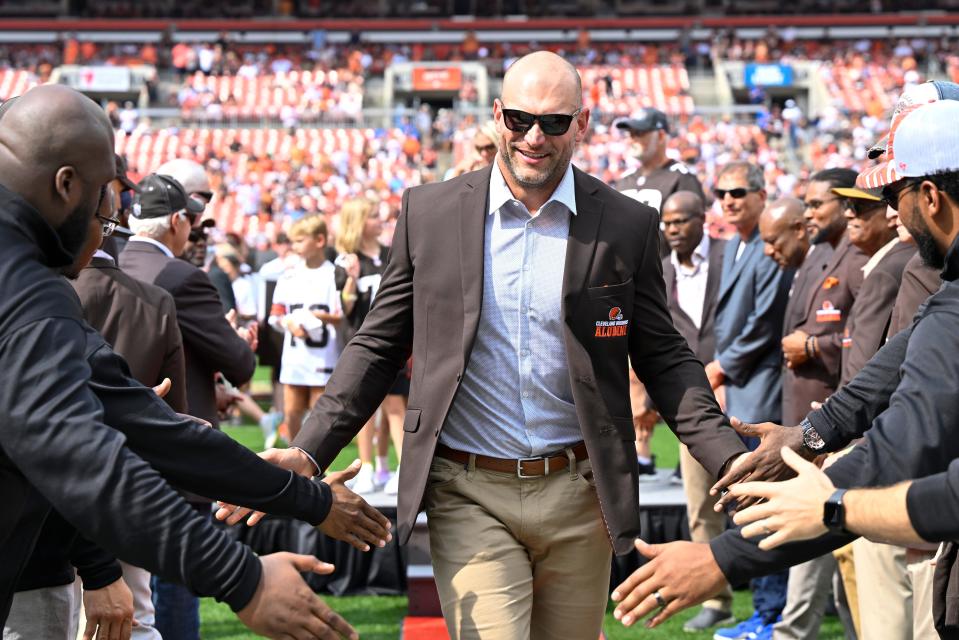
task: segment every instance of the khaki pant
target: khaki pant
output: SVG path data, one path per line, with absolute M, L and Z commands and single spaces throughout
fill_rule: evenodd
M 932 612 L 933 586 L 933 579 L 935 568 L 935 560 L 932 555 L 916 554 L 915 556 L 907 551 L 907 577 L 912 589 L 913 611 L 913 640 L 939 640 L 939 635 L 935 630 Z
M 855 568 L 853 544 L 851 543 L 833 551 L 833 555 L 836 559 L 845 592 L 850 614 L 854 625 L 857 637 L 867 639 L 862 634 L 862 625 L 860 615 L 858 591 L 858 581 Z
M 687 514 L 691 539 L 697 543 L 706 543 L 725 532 L 727 516 L 723 513 L 716 513 L 713 509 L 717 498 L 710 495 L 709 490 L 715 482 L 706 469 L 695 460 L 685 445 L 680 444 L 680 464 L 684 490 L 687 503 Z M 703 603 L 703 607 L 727 612 L 731 611 L 732 601 L 732 591 L 728 585 L 724 591 L 715 597 Z
M 773 639 L 778 640 L 808 640 L 818 638 L 822 620 L 829 596 L 832 578 L 836 571 L 836 559 L 830 554 L 790 567 L 787 594 L 787 603 L 782 615 L 782 620 L 775 625 Z
M 853 541 L 854 561 L 858 593 L 861 633 L 863 639 L 881 638 L 885 640 L 912 639 L 912 590 L 907 578 L 905 555 L 905 548 L 872 542 L 864 538 Z
M 595 640 L 600 634 L 608 596 L 611 559 L 611 548 L 602 518 L 588 460 L 578 462 L 574 472 L 568 468 L 541 478 L 520 479 L 514 474 L 491 472 L 437 457 L 432 461 L 425 498 L 435 579 L 446 624 L 452 640 L 548 640 Z

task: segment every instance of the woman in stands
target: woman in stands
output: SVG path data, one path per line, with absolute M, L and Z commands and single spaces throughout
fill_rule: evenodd
M 346 340 L 359 328 L 373 304 L 387 260 L 388 248 L 380 243 L 383 226 L 379 211 L 379 203 L 365 198 L 355 198 L 344 202 L 340 210 L 336 249 L 340 255 L 336 263 L 344 268 L 349 277 L 342 291 L 343 308 L 347 326 L 344 332 Z M 363 465 L 351 489 L 358 493 L 369 493 L 381 487 L 388 493 L 395 494 L 398 486 L 398 473 L 390 475 L 388 459 L 388 448 L 391 435 L 398 461 L 401 455 L 404 417 L 409 389 L 408 369 L 401 372 L 379 410 L 358 434 L 359 455 Z M 374 471 L 372 448 L 375 432 L 377 452 Z
M 499 135 L 494 121 L 490 120 L 484 123 L 477 129 L 472 141 L 472 147 L 462 161 L 447 172 L 446 179 L 486 167 L 492 163 L 498 149 Z

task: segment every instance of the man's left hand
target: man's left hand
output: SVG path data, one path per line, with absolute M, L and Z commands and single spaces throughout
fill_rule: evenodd
M 796 478 L 782 482 L 748 482 L 735 485 L 729 489 L 735 497 L 750 496 L 767 500 L 761 503 L 740 511 L 733 517 L 736 525 L 745 525 L 740 533 L 747 538 L 767 535 L 759 544 L 760 549 L 769 550 L 788 542 L 813 539 L 826 533 L 827 529 L 823 522 L 823 505 L 836 489 L 829 478 L 822 470 L 787 447 L 782 447 L 781 452 L 782 459 L 798 474 Z
M 805 332 L 797 330 L 783 338 L 781 342 L 784 357 L 788 368 L 794 368 L 804 363 L 808 360 L 808 355 L 806 352 L 806 340 L 809 336 Z
M 103 588 L 83 591 L 83 603 L 87 621 L 83 634 L 83 640 L 123 640 L 129 640 L 132 633 L 134 609 L 132 592 L 122 578 Z
M 635 545 L 638 551 L 649 560 L 615 589 L 611 599 L 618 603 L 613 616 L 628 627 L 660 607 L 656 594 L 666 603 L 657 614 L 645 623 L 647 627 L 655 627 L 678 612 L 702 602 L 719 593 L 727 586 L 727 582 L 713 556 L 709 545 L 682 541 L 655 545 L 650 545 L 637 538 Z

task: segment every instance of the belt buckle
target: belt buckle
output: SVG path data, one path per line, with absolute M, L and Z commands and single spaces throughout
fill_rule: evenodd
M 544 471 L 543 475 L 548 476 L 549 474 L 549 458 L 544 456 L 538 456 L 540 457 L 521 458 L 517 460 L 517 477 L 521 479 L 526 479 L 540 477 L 537 475 L 525 475 L 522 470 L 522 464 L 525 462 L 544 461 Z

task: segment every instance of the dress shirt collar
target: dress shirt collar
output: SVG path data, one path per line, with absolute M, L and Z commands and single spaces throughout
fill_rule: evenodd
M 704 233 L 700 243 L 693 251 L 691 257 L 691 261 L 693 265 L 692 271 L 680 263 L 676 251 L 672 250 L 670 254 L 670 259 L 673 266 L 677 273 L 681 271 L 688 273 L 696 273 L 701 265 L 709 260 L 710 238 L 708 234 Z
M 115 264 L 114 258 L 110 254 L 106 252 L 101 249 L 97 249 L 92 258 L 99 258 L 107 260 Z
M 898 237 L 894 238 L 881 248 L 872 256 L 862 268 L 865 277 L 868 277 L 874 269 L 887 254 L 891 251 L 894 246 L 900 242 Z
M 500 209 L 504 204 L 516 199 L 510 190 L 500 169 L 497 156 L 493 163 L 490 179 L 489 198 L 489 207 L 488 214 L 492 214 Z M 570 163 L 560 183 L 540 210 L 541 212 L 549 202 L 556 201 L 563 205 L 573 214 L 577 213 L 576 205 L 574 179 L 572 164 Z
M 128 242 L 142 242 L 154 245 L 170 258 L 175 258 L 171 250 L 164 244 L 152 238 L 141 236 L 136 236 L 136 235 L 129 238 Z

